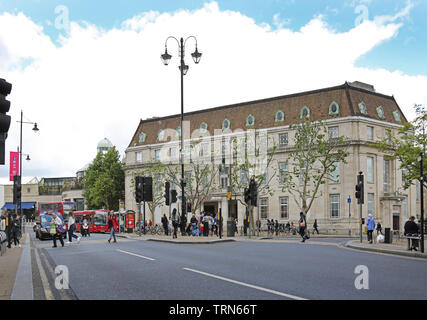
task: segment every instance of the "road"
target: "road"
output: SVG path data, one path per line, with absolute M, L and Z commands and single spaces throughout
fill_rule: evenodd
M 339 245 L 344 239 L 311 240 L 304 243 L 294 240 L 255 240 L 210 244 L 177 244 L 119 238 L 117 243 L 107 243 L 108 235 L 94 234 L 89 238 L 83 238 L 80 244 L 74 243 L 65 247 L 52 248 L 52 242 L 36 240 L 31 231 L 34 299 L 154 300 L 296 300 L 303 299 L 314 300 L 427 299 L 427 260 L 368 253 L 347 249 Z M 55 289 L 55 266 L 66 266 L 69 278 L 69 289 Z M 365 289 L 356 289 L 355 280 L 362 275 L 354 272 L 358 266 L 363 266 Z

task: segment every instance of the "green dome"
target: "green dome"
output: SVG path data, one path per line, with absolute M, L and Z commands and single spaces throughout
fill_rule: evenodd
M 106 152 L 113 147 L 112 143 L 106 138 L 105 138 L 99 142 L 97 146 L 98 153 L 99 152 Z

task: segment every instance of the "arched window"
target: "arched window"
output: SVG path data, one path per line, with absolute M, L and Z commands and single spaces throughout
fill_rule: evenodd
M 225 119 L 224 119 L 222 123 L 222 130 L 225 130 L 230 129 L 231 124 L 230 121 L 231 120 Z
M 329 109 L 329 115 L 338 115 L 339 113 L 339 106 L 337 102 L 334 101 L 330 104 Z
M 284 112 L 282 110 L 278 110 L 275 115 L 275 122 L 283 122 L 284 120 L 284 116 L 285 118 Z
M 161 129 L 158 131 L 157 140 L 159 141 L 163 141 L 164 139 L 164 137 L 165 133 L 163 129 Z
M 143 132 L 142 131 L 139 135 L 138 140 L 139 143 L 144 143 L 146 139 L 146 134 Z
M 395 110 L 393 113 L 393 114 L 395 121 L 400 122 L 401 122 L 401 118 L 400 114 L 398 110 Z
M 200 133 L 204 134 L 205 133 L 207 132 L 208 126 L 206 122 L 202 122 L 200 126 Z
M 303 119 L 309 119 L 310 117 L 310 109 L 306 106 L 305 106 L 301 109 L 300 118 Z
M 384 111 L 382 107 L 383 106 L 379 106 L 375 109 L 377 110 L 377 115 L 378 113 L 379 118 L 384 119 L 385 119 L 385 116 Z
M 363 101 L 358 105 L 359 107 L 360 113 L 367 115 L 368 114 L 366 105 Z
M 251 114 L 249 114 L 249 115 L 246 119 L 246 124 L 247 128 L 249 126 L 254 126 L 255 121 L 255 117 Z

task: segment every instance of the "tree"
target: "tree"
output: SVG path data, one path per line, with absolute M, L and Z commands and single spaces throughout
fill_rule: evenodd
M 295 144 L 293 145 L 288 159 L 288 170 L 280 169 L 279 182 L 282 186 L 282 191 L 287 191 L 291 193 L 295 202 L 305 216 L 310 209 L 315 199 L 322 195 L 320 188 L 328 180 L 334 179 L 334 174 L 339 163 L 347 163 L 346 159 L 349 154 L 345 146 L 348 139 L 343 136 L 335 137 L 329 136 L 327 126 L 321 121 L 316 122 L 305 121 L 291 126 L 291 129 L 295 130 Z
M 427 159 L 426 155 L 427 145 L 427 109 L 420 105 L 414 105 L 416 116 L 412 122 L 405 123 L 398 131 L 398 136 L 391 133 L 382 140 L 372 145 L 377 148 L 377 149 L 389 155 L 391 159 L 398 159 L 400 162 L 400 167 L 404 172 L 403 177 L 405 189 L 409 188 L 415 181 L 420 179 L 420 162 L 417 160 L 422 152 L 424 155 L 422 168 L 427 168 Z M 424 187 L 427 187 L 427 174 L 424 175 L 423 183 Z
M 90 209 L 97 209 L 104 208 L 108 210 L 113 210 L 117 211 L 119 207 L 119 199 L 123 199 L 125 187 L 124 186 L 124 176 L 123 165 L 119 158 L 119 154 L 115 147 L 113 147 L 106 153 L 99 152 L 93 161 L 85 172 L 83 179 L 83 195 L 85 199 L 87 207 Z

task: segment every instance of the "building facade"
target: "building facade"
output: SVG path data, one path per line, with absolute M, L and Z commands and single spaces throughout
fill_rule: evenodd
M 370 212 L 384 227 L 401 232 L 408 216 L 419 214 L 419 199 L 414 185 L 405 191 L 402 187 L 402 172 L 397 161 L 378 151 L 371 144 L 398 130 L 407 120 L 393 97 L 377 93 L 373 86 L 358 82 L 346 83 L 339 86 L 191 112 L 184 114 L 184 125 L 181 129 L 180 115 L 141 120 L 126 151 L 125 176 L 126 208 L 138 212 L 134 194 L 134 178 L 145 168 L 161 163 L 179 173 L 181 133 L 184 135 L 183 157 L 186 164 L 186 176 L 196 175 L 193 165 L 195 155 L 205 163 L 213 163 L 212 177 L 207 177 L 205 183 L 215 182 L 217 188 L 200 197 L 200 210 L 216 214 L 220 209 L 225 221 L 237 218 L 240 227 L 247 216 L 246 207 L 243 202 L 243 192 L 234 193 L 226 170 L 215 170 L 219 165 L 227 166 L 237 154 L 231 150 L 237 138 L 244 142 L 239 152 L 246 152 L 253 147 L 248 145 L 248 135 L 253 137 L 255 155 L 259 156 L 261 146 L 265 146 L 266 153 L 275 148 L 273 159 L 263 173 L 273 192 L 260 194 L 255 216 L 265 225 L 268 218 L 280 223 L 297 222 L 301 210 L 291 193 L 282 188 L 279 177 L 282 169 L 286 167 L 292 148 L 295 132 L 290 126 L 304 118 L 313 121 L 323 121 L 328 129 L 329 136 L 344 136 L 348 138 L 346 163 L 339 163 L 333 178 L 321 186 L 320 197 L 315 199 L 307 215 L 309 226 L 317 219 L 320 230 L 328 233 L 359 234 L 359 207 L 354 196 L 358 172 L 364 172 L 364 203 L 361 214 L 365 219 Z M 169 213 L 169 208 L 160 202 L 155 209 L 154 222 L 159 223 L 162 215 Z M 232 200 L 226 198 L 231 186 Z M 242 179 L 247 179 L 249 174 L 242 172 Z M 175 183 L 178 193 L 181 194 L 179 183 Z M 170 179 L 160 175 L 158 179 Z

